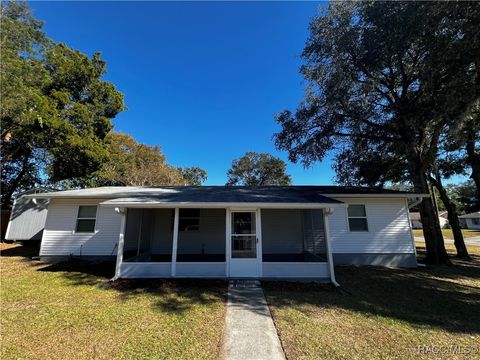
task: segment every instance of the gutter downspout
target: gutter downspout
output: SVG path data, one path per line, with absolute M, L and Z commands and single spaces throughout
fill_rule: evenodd
M 330 279 L 332 283 L 336 288 L 340 288 L 340 284 L 336 281 L 334 269 L 333 258 L 331 250 L 329 235 L 329 229 L 328 216 L 332 214 L 334 210 L 334 208 L 324 208 L 323 211 L 324 228 L 326 249 L 329 266 Z

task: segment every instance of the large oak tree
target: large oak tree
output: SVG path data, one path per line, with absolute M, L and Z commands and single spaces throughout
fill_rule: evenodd
M 226 185 L 230 186 L 235 185 L 254 186 L 277 185 L 291 185 L 291 177 L 286 172 L 286 163 L 282 160 L 270 154 L 266 153 L 246 152 L 241 158 L 233 160 L 231 169 L 228 170 L 227 174 L 228 180 Z
M 308 83 L 305 99 L 294 113 L 287 110 L 276 116 L 282 128 L 276 136 L 276 143 L 279 149 L 288 150 L 291 161 L 301 160 L 306 166 L 323 159 L 332 150 L 336 155 L 336 167 L 343 167 L 339 162 L 355 155 L 364 165 L 361 171 L 368 177 L 368 167 L 373 172 L 381 168 L 385 182 L 406 175 L 417 193 L 430 194 L 428 175 L 438 156 L 440 138 L 447 128 L 464 118 L 472 109 L 479 98 L 479 74 L 480 42 L 478 29 L 480 25 L 480 4 L 472 2 L 336 2 L 330 4 L 328 11 L 313 19 L 310 28 L 310 35 L 303 53 L 305 64 L 300 70 Z M 426 198 L 419 206 L 426 239 L 427 262 L 436 263 L 448 262 L 441 231 L 431 198 Z
M 9 206 L 13 193 L 35 186 L 88 175 L 98 170 L 108 157 L 108 151 L 105 138 L 112 128 L 111 119 L 124 109 L 122 93 L 118 92 L 113 84 L 102 80 L 107 66 L 98 53 L 90 57 L 48 38 L 42 30 L 42 23 L 36 20 L 25 3 L 9 2 L 2 3 L 0 14 L 0 51 L 1 55 L 0 76 L 1 86 L 0 90 L 1 104 L 0 108 L 1 132 L 1 151 L 2 171 L 1 175 L 2 195 L 2 205 Z

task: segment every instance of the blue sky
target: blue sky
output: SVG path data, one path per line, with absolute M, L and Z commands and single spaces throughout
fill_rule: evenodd
M 279 128 L 274 119 L 275 114 L 287 108 L 294 109 L 302 98 L 305 84 L 298 71 L 301 64 L 300 56 L 308 35 L 308 24 L 323 3 L 315 2 L 89 2 L 30 2 L 35 17 L 46 22 L 44 28 L 49 37 L 90 55 L 99 50 L 107 64 L 106 80 L 113 82 L 124 95 L 127 109 L 114 120 L 115 130 L 131 134 L 137 141 L 151 145 L 161 145 L 169 163 L 176 166 L 199 166 L 207 170 L 209 178 L 206 184 L 221 185 L 226 182 L 226 173 L 233 159 L 241 157 L 246 151 L 269 152 L 287 161 L 288 173 L 292 176 L 294 184 L 331 184 L 334 176 L 329 158 L 307 170 L 302 165 L 289 163 L 286 153 L 275 150 L 273 135 Z M 456 182 L 464 178 L 456 177 L 447 182 Z
M 307 37 L 309 19 L 316 14 L 320 3 L 224 2 L 171 3 L 157 2 L 31 2 L 35 17 L 44 21 L 47 35 L 89 55 L 99 50 L 107 64 L 107 80 L 113 82 L 125 95 L 127 109 L 114 120 L 116 130 L 132 134 L 141 143 L 161 145 L 169 163 L 180 166 L 199 166 L 207 170 L 209 177 L 207 184 L 224 184 L 232 160 L 241 156 L 247 151 L 268 152 L 287 160 L 287 153 L 275 150 L 272 136 L 279 129 L 273 116 L 285 108 L 295 108 L 303 95 L 304 83 L 298 71 L 301 62 L 300 55 Z M 326 161 L 306 170 L 299 164 L 288 163 L 288 171 L 292 176 L 295 184 L 330 184 L 334 175 L 330 163 Z

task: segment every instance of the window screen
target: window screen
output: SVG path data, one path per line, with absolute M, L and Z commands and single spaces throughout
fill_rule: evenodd
M 79 206 L 76 227 L 76 232 L 95 232 L 96 215 L 97 211 L 97 206 Z
M 185 231 L 183 232 L 192 231 L 199 231 L 200 209 L 180 209 L 179 218 L 179 231 Z
M 368 231 L 368 223 L 366 213 L 365 205 L 348 205 L 348 213 L 349 231 Z

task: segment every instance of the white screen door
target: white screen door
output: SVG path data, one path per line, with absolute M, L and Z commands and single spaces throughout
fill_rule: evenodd
M 258 245 L 257 226 L 256 217 L 257 213 L 254 211 L 233 211 L 231 214 L 231 247 L 230 270 L 230 277 L 258 277 L 258 272 L 257 249 Z

